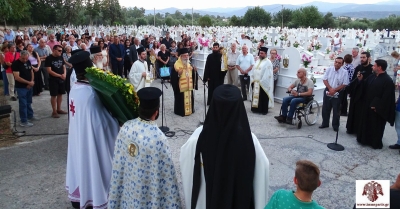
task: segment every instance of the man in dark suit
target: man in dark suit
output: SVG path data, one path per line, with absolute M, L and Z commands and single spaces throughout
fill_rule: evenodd
M 133 43 L 130 47 L 130 61 L 132 65 L 135 61 L 139 60 L 138 59 L 138 56 L 137 49 L 141 47 L 142 47 L 138 38 L 134 38 Z
M 144 46 L 146 45 L 146 40 L 149 36 L 147 34 L 145 35 L 144 35 L 143 39 L 141 41 L 141 45 Z
M 122 76 L 123 70 L 123 66 L 125 54 L 125 50 L 123 45 L 119 43 L 119 39 L 118 36 L 115 35 L 113 41 L 113 42 L 109 47 L 109 55 L 111 63 L 111 66 L 113 74 L 117 75 Z

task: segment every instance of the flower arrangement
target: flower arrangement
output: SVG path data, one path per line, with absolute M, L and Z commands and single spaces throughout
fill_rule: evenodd
M 313 50 L 312 46 L 311 45 L 307 47 L 307 50 L 310 52 L 314 51 Z
M 300 44 L 296 41 L 293 43 L 293 45 L 296 49 Z
M 330 59 L 333 60 L 335 59 L 336 55 L 335 53 L 331 53 L 329 56 Z
M 263 37 L 264 41 L 267 41 L 267 35 L 264 35 Z
M 302 60 L 304 67 L 306 67 L 307 68 L 309 64 L 310 64 L 312 60 L 312 56 L 309 56 L 309 57 L 304 54 L 303 53 Z
M 101 95 L 99 95 L 103 103 L 110 112 L 122 123 L 126 122 L 126 120 L 135 119 L 138 115 L 139 98 L 136 93 L 132 84 L 125 78 L 115 75 L 111 72 L 102 70 L 94 67 L 89 67 L 91 68 L 86 68 L 86 76 L 90 82 L 90 85 Z M 113 93 L 109 96 L 110 92 Z M 104 94 L 103 92 L 108 92 Z
M 202 38 L 199 38 L 199 43 L 204 47 L 208 47 L 209 46 L 209 42 L 210 42 L 208 39 L 204 41 Z
M 326 54 L 329 54 L 331 51 L 329 47 L 327 47 L 326 50 Z
M 277 45 L 277 42 L 279 41 L 275 40 L 274 45 Z
M 282 35 L 282 37 L 281 35 L 279 39 L 282 41 L 283 41 L 287 38 L 286 37 Z
M 310 79 L 314 82 L 312 83 L 315 84 L 316 82 L 316 77 L 315 79 L 314 74 L 312 74 Z
M 277 53 L 275 59 L 279 60 L 280 62 L 281 60 L 281 56 L 278 54 Z
M 319 42 L 317 42 L 314 47 L 315 47 L 315 50 L 319 50 L 322 46 L 323 45 Z
M 362 48 L 363 45 L 360 43 L 359 43 L 356 45 L 360 48 Z

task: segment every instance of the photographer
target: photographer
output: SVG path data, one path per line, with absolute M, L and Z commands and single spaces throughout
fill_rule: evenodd
M 361 121 L 360 122 L 361 114 L 362 114 L 360 108 L 357 108 L 364 103 L 362 102 L 364 102 L 361 96 L 362 94 L 362 90 L 359 85 L 354 85 L 357 79 L 357 76 L 359 73 L 363 75 L 364 80 L 372 74 L 372 66 L 369 62 L 368 60 L 370 57 L 370 53 L 366 52 L 362 52 L 364 53 L 361 53 L 360 58 L 361 64 L 356 67 L 352 76 L 352 81 L 348 88 L 347 89 L 347 93 L 349 94 L 350 98 L 350 102 L 346 127 L 347 129 L 346 133 L 351 134 L 357 133 L 357 126 Z

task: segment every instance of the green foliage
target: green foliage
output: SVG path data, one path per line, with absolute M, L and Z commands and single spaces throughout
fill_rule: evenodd
M 321 26 L 324 28 L 336 28 L 337 26 L 335 22 L 335 20 L 332 13 L 330 12 L 329 12 L 323 17 L 323 21 Z
M 268 13 L 262 8 L 258 6 L 257 7 L 251 8 L 249 8 L 243 17 L 241 23 L 246 26 L 268 26 L 271 22 L 271 18 L 272 20 L 270 13 Z
M 319 12 L 317 7 L 313 6 L 309 6 L 305 7 L 302 7 L 298 9 L 295 10 L 292 15 L 292 19 L 293 21 L 294 27 L 308 27 L 315 28 L 320 27 L 324 20 L 322 14 Z
M 235 15 L 233 15 L 229 20 L 229 25 L 236 26 L 240 26 L 241 24 L 241 19 L 239 18 Z
M 287 26 L 292 20 L 292 18 L 293 10 L 284 8 L 286 9 L 284 9 L 274 14 L 273 17 L 272 21 L 275 26 L 282 26 L 282 21 L 283 19 L 283 24 Z
M 199 17 L 198 24 L 202 27 L 208 27 L 212 25 L 212 21 L 210 17 L 211 16 L 206 16 L 208 15 L 204 16 L 200 18 Z

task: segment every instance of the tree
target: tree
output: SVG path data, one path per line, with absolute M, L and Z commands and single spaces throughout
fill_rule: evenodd
M 200 19 L 199 17 L 198 24 L 202 27 L 206 27 L 206 26 L 208 27 L 212 25 L 212 21 L 210 17 L 206 15 L 206 16 L 201 17 Z
M 136 25 L 138 26 L 147 25 L 148 23 L 146 19 L 142 17 L 143 18 L 138 18 L 137 21 Z
M 308 27 L 315 28 L 320 27 L 324 20 L 322 15 L 315 6 L 308 6 L 306 7 L 302 7 L 298 9 L 295 10 L 292 15 L 292 21 L 295 27 Z
M 167 26 L 171 26 L 175 24 L 172 23 L 174 22 L 172 18 L 173 17 L 169 17 L 165 18 L 165 23 Z
M 272 22 L 274 22 L 276 26 L 281 26 L 282 24 L 282 19 L 283 21 L 284 26 L 286 26 L 291 22 L 292 18 L 293 10 L 284 8 L 286 9 L 284 9 L 278 12 L 273 15 L 273 19 Z
M 29 2 L 26 0 L 1 0 L 0 3 L 0 11 L 1 17 L 3 20 L 6 28 L 7 22 L 10 18 L 12 18 L 16 20 L 24 18 L 29 16 L 29 10 L 31 6 Z
M 326 28 L 336 28 L 335 18 L 334 20 L 333 15 L 331 12 L 328 12 L 323 18 L 323 22 L 321 26 L 321 27 Z
M 94 19 L 100 15 L 101 9 L 101 4 L 100 0 L 85 0 L 85 13 L 89 18 L 90 25 L 93 25 L 93 19 Z
M 118 0 L 103 0 L 102 9 L 103 18 L 110 21 L 110 25 L 113 25 L 118 23 L 121 24 L 121 23 L 115 21 L 122 19 L 121 11 L 121 7 Z
M 235 15 L 233 15 L 229 20 L 229 24 L 233 26 L 240 26 L 241 24 L 241 19 L 239 18 Z
M 250 26 L 268 26 L 271 22 L 271 17 L 270 13 L 268 13 L 262 8 L 258 6 L 257 7 L 251 8 L 249 8 L 243 17 L 242 22 L 243 25 Z

